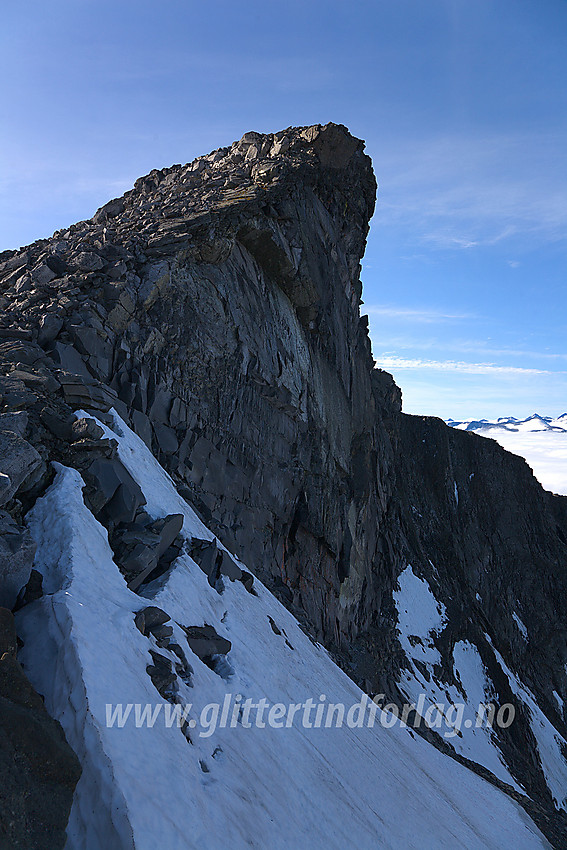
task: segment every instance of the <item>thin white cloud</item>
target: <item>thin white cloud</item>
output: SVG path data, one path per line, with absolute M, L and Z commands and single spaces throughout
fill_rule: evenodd
M 373 332 L 371 327 L 371 340 L 375 350 L 381 350 L 384 356 L 395 356 L 396 352 L 401 350 L 450 352 L 452 354 L 462 354 L 469 355 L 479 358 L 501 358 L 506 357 L 540 359 L 551 361 L 567 360 L 567 353 L 547 350 L 541 350 L 517 347 L 515 348 L 495 345 L 491 345 L 489 340 L 439 337 L 429 337 L 419 336 L 414 333 L 391 335 Z
M 379 151 L 374 156 L 380 183 L 376 220 L 378 227 L 401 226 L 412 234 L 415 241 L 443 249 L 470 250 L 479 246 L 490 246 L 515 238 L 546 242 L 564 240 L 567 232 L 567 171 L 564 144 L 559 136 L 534 133 L 530 135 L 504 135 L 473 138 L 457 136 L 426 140 L 419 139 L 395 149 Z
M 365 311 L 370 315 L 426 323 L 432 323 L 450 320 L 463 320 L 477 318 L 474 314 L 415 308 L 409 308 L 394 306 L 380 305 L 365 306 Z
M 455 361 L 449 360 L 445 361 L 427 360 L 416 358 L 405 358 L 387 355 L 375 357 L 379 368 L 397 370 L 397 369 L 430 370 L 448 372 L 456 372 L 479 375 L 483 374 L 538 375 L 547 375 L 552 373 L 546 370 L 509 366 L 503 366 L 490 363 L 469 363 L 462 361 Z

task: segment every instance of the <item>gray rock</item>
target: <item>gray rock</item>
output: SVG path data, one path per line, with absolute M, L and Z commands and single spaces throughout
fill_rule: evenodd
M 83 251 L 74 258 L 73 264 L 79 271 L 89 272 L 98 270 L 103 268 L 105 262 L 96 253 L 88 251 Z
M 176 452 L 179 448 L 179 444 L 174 430 L 161 422 L 156 422 L 153 427 L 159 447 L 164 454 L 170 455 Z
M 152 427 L 149 419 L 144 413 L 136 409 L 132 409 L 132 418 L 133 426 L 135 431 L 150 449 L 152 445 Z
M 220 573 L 233 581 L 242 579 L 242 571 L 241 569 L 227 551 L 221 550 L 220 554 L 221 556 L 221 561 L 219 567 Z
M 139 496 L 137 490 L 130 487 L 126 483 L 121 483 L 111 499 L 105 507 L 106 515 L 112 519 L 114 524 L 132 522 L 139 507 L 146 502 L 143 496 Z
M 244 585 L 247 591 L 254 594 L 254 579 L 253 575 L 246 571 L 242 569 L 240 579 Z
M 51 313 L 42 317 L 39 324 L 38 343 L 42 346 L 47 346 L 56 339 L 63 326 L 63 319 L 59 316 Z
M 9 431 L 0 431 L 0 471 L 10 479 L 10 486 L 6 492 L 4 504 L 21 490 L 25 490 L 36 484 L 37 474 L 42 472 L 44 464 L 40 455 L 32 446 L 16 433 Z
M 152 546 L 142 542 L 137 543 L 127 557 L 123 559 L 121 564 L 127 575 L 133 575 L 128 584 L 129 590 L 136 591 L 147 578 L 156 568 L 158 563 L 157 550 L 157 540 L 156 544 Z
M 215 655 L 225 655 L 231 650 L 232 646 L 230 641 L 220 636 L 212 626 L 206 624 L 203 626 L 183 627 L 190 649 L 202 660 L 209 659 Z
M 146 666 L 146 670 L 150 677 L 152 682 L 161 695 L 167 698 L 175 692 L 176 674 L 172 669 L 172 664 L 171 660 L 150 649 L 150 654 L 154 664 Z
M 163 522 L 163 525 L 159 532 L 160 538 L 157 550 L 158 558 L 162 556 L 171 545 L 181 531 L 183 527 L 184 518 L 182 514 L 173 514 L 166 517 Z
M 110 201 L 97 210 L 92 220 L 96 224 L 104 223 L 106 221 L 115 217 L 124 211 L 125 206 L 122 198 L 118 198 Z
M 54 355 L 62 370 L 72 375 L 79 375 L 88 382 L 92 382 L 93 377 L 89 371 L 83 359 L 77 350 L 71 345 L 60 342 L 55 342 Z
M 43 394 L 51 394 L 56 392 L 60 386 L 59 382 L 50 374 L 41 374 L 29 372 L 20 369 L 16 369 L 10 373 L 10 378 L 21 381 L 28 387 Z
M 4 404 L 12 411 L 33 406 L 37 399 L 37 395 L 26 387 L 23 381 L 15 379 L 11 377 L 0 377 L 0 396 Z
M 83 417 L 75 420 L 72 424 L 71 429 L 71 436 L 72 440 L 92 439 L 97 440 L 101 439 L 104 435 L 104 430 L 94 419 L 88 419 Z
M 72 426 L 74 418 L 70 413 L 66 418 L 46 408 L 43 408 L 40 414 L 40 420 L 51 433 L 61 441 L 70 442 L 72 438 Z
M 42 263 L 32 270 L 32 276 L 35 283 L 42 285 L 50 283 L 56 276 L 49 266 L 45 263 Z
M 73 335 L 73 339 L 76 347 L 81 354 L 88 358 L 89 364 L 95 367 L 96 372 L 102 376 L 105 381 L 110 376 L 110 372 L 112 361 L 113 349 L 111 344 L 103 338 L 101 334 L 93 327 L 75 326 L 71 330 Z
M 202 544 L 199 549 L 193 551 L 193 557 L 207 576 L 210 586 L 214 587 L 216 583 L 219 573 L 219 552 L 216 540 L 210 541 L 198 541 Z
M 148 579 L 160 564 L 160 560 L 165 557 L 173 542 L 181 530 L 183 523 L 183 515 L 170 515 L 163 520 L 152 523 L 153 527 L 158 526 L 154 533 L 155 541 L 150 544 L 140 541 L 126 558 L 122 560 L 122 565 L 127 574 L 135 574 L 129 581 L 128 586 L 130 590 L 135 591 Z M 168 562 L 169 564 L 177 555 L 177 549 Z M 138 533 L 138 537 L 143 536 Z
M 14 412 L 0 414 L 0 430 L 5 431 L 12 431 L 21 437 L 25 437 L 28 426 L 29 417 L 27 411 L 18 411 Z
M 96 458 L 88 468 L 86 475 L 89 486 L 89 499 L 96 513 L 105 508 L 105 516 L 112 520 L 115 524 L 122 522 L 133 522 L 137 511 L 147 503 L 138 484 L 118 459 Z
M 161 609 L 155 606 L 148 606 L 135 614 L 135 623 L 137 628 L 143 635 L 147 635 L 156 628 L 165 624 L 170 620 L 169 615 Z
M 65 252 L 63 250 L 54 248 L 53 252 L 46 259 L 46 263 L 48 266 L 54 273 L 56 277 L 60 277 L 68 271 L 68 265 L 61 255 Z
M 27 584 L 31 574 L 35 552 L 35 544 L 28 529 L 24 526 L 19 526 L 8 513 L 0 510 L 0 606 L 10 609 L 14 607 L 19 593 Z
M 157 625 L 151 628 L 151 633 L 156 640 L 158 646 L 163 647 L 168 646 L 170 639 L 173 635 L 173 627 L 166 625 Z

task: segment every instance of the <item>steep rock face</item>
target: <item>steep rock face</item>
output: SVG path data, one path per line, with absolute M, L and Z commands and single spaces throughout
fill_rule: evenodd
M 113 406 L 149 446 L 224 544 L 243 559 L 369 692 L 383 691 L 396 701 L 404 701 L 403 677 L 411 659 L 396 637 L 401 615 L 395 604 L 396 581 L 410 563 L 447 611 L 448 625 L 434 637 L 441 657 L 434 674 L 443 684 L 455 680 L 453 649 L 465 640 L 479 652 L 501 701 L 516 699 L 521 720 L 497 738 L 509 770 L 536 802 L 535 818 L 555 839 L 561 828 L 524 701 L 513 695 L 503 664 L 520 677 L 556 730 L 565 734 L 561 701 L 567 700 L 565 611 L 566 501 L 543 492 L 523 462 L 476 436 L 453 431 L 436 420 L 403 416 L 400 393 L 390 376 L 373 366 L 365 318 L 360 319 L 360 265 L 376 190 L 370 160 L 344 127 L 331 124 L 267 134 L 247 133 L 240 141 L 188 164 L 152 172 L 122 198 L 108 202 L 94 217 L 20 251 L 1 254 L 0 390 L 8 461 L 0 492 L 7 515 L 23 532 L 22 517 L 50 479 L 49 460 L 60 460 L 94 478 L 92 461 L 113 461 L 113 445 L 73 424 L 72 411 L 82 407 L 102 417 Z M 132 520 L 140 506 L 127 483 L 115 481 L 105 509 L 113 534 L 117 513 Z M 31 465 L 20 476 L 16 448 L 23 443 Z M 110 473 L 99 469 L 98 487 L 110 487 Z M 515 616 L 528 628 L 527 641 L 519 629 Z M 12 579 L 25 584 L 30 568 Z
M 387 473 L 392 456 L 383 419 L 399 411 L 399 392 L 388 374 L 373 372 L 365 321 L 359 320 L 360 267 L 376 186 L 369 159 L 344 128 L 332 125 L 265 136 L 250 133 L 230 149 L 223 149 L 184 168 L 174 167 L 138 180 L 134 191 L 102 208 L 94 218 L 3 262 L 15 293 L 11 315 L 22 317 L 17 329 L 42 343 L 67 372 L 85 371 L 114 389 L 131 414 L 133 424 L 190 490 L 206 519 L 212 519 L 223 539 L 265 575 L 281 582 L 286 599 L 306 614 L 319 636 L 339 642 L 370 623 L 383 579 L 370 567 L 377 557 L 377 531 L 391 494 Z M 65 399 L 78 402 L 82 396 L 66 384 Z

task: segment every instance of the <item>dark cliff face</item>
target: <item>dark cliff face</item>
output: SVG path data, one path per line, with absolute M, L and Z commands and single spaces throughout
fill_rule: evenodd
M 176 167 L 141 178 L 123 200 L 110 203 L 88 221 L 33 247 L 24 255 L 29 272 L 17 268 L 10 316 L 44 344 L 67 370 L 74 350 L 82 355 L 92 376 L 113 388 L 130 413 L 133 424 L 184 486 L 224 541 L 252 563 L 260 575 L 279 581 L 283 596 L 306 615 L 319 637 L 339 642 L 369 624 L 380 585 L 371 566 L 377 555 L 377 531 L 391 494 L 387 476 L 392 455 L 383 419 L 400 411 L 399 392 L 388 374 L 374 372 L 365 322 L 359 319 L 360 263 L 377 190 L 371 164 L 360 143 L 337 125 L 281 133 L 273 138 L 250 133 L 230 149 L 223 149 L 184 168 Z
M 529 700 L 518 699 L 518 689 L 510 675 L 503 675 L 502 660 L 534 698 L 537 705 L 564 739 L 567 735 L 563 706 L 566 668 L 567 552 L 565 541 L 565 498 L 545 492 L 524 460 L 503 450 L 495 441 L 449 428 L 438 419 L 401 415 L 399 422 L 398 482 L 400 543 L 407 562 L 415 566 L 447 610 L 447 622 L 436 639 L 442 661 L 439 682 L 451 682 L 452 652 L 458 641 L 466 641 L 478 648 L 496 705 L 514 704 L 517 716 L 509 728 L 494 731 L 510 772 L 546 812 L 542 821 L 553 820 L 552 841 L 563 848 L 567 825 L 564 812 L 558 813 L 546 782 L 540 743 L 534 739 L 534 709 Z
M 3 420 L 6 433 L 19 428 L 18 455 L 4 493 L 7 512 L 16 524 L 49 479 L 49 459 L 73 460 L 68 416 L 79 407 L 103 412 L 113 405 L 151 447 L 179 487 L 223 541 L 259 575 L 363 686 L 401 700 L 398 676 L 407 663 L 398 641 L 393 593 L 398 575 L 411 563 L 447 608 L 449 621 L 438 643 L 448 674 L 453 645 L 460 640 L 473 641 L 498 679 L 492 644 L 529 687 L 557 729 L 565 730 L 552 690 L 567 701 L 565 624 L 567 542 L 566 501 L 542 491 L 526 464 L 483 438 L 449 429 L 438 420 L 403 416 L 400 393 L 389 374 L 373 367 L 366 320 L 360 318 L 360 265 L 377 187 L 363 144 L 340 126 L 331 124 L 266 135 L 247 133 L 240 142 L 185 165 L 150 173 L 122 198 L 110 202 L 92 218 L 25 249 L 0 255 L 0 364 L 3 413 L 20 417 L 18 425 Z M 552 823 L 553 837 L 559 828 L 526 717 L 504 735 L 501 745 L 516 776 Z M 512 615 L 520 615 L 531 637 L 525 642 Z M 502 682 L 502 702 L 510 695 Z

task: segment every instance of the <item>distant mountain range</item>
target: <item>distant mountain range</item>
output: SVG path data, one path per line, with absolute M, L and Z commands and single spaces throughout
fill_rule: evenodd
M 554 431 L 567 433 L 567 412 L 556 418 L 544 416 L 535 413 L 524 419 L 517 419 L 513 417 L 502 417 L 495 420 L 473 420 L 459 421 L 448 419 L 447 424 L 460 430 L 480 432 L 490 430 L 503 430 L 511 432 L 531 433 L 545 431 Z
M 524 419 L 518 419 L 514 417 L 502 417 L 495 420 L 469 420 L 463 421 L 447 420 L 447 424 L 459 430 L 472 431 L 482 436 L 492 438 L 510 452 L 524 457 L 533 470 L 536 477 L 545 488 L 559 494 L 567 495 L 567 412 L 556 418 L 534 414 Z

